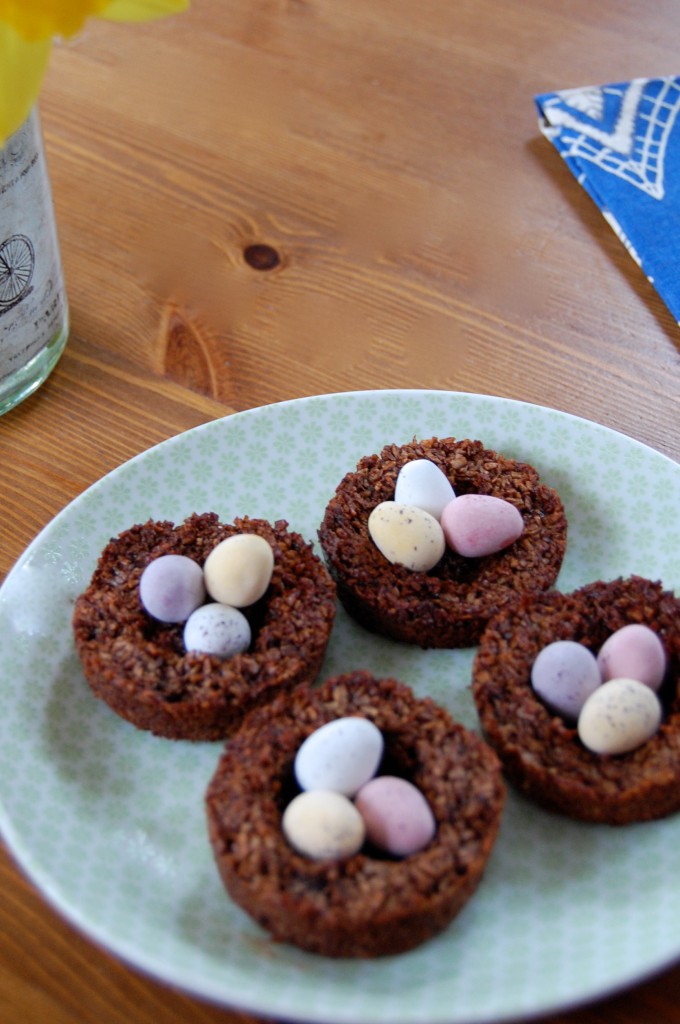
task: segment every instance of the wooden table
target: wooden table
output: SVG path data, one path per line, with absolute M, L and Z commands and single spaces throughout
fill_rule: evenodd
M 41 104 L 72 315 L 71 341 L 55 373 L 36 395 L 0 420 L 0 471 L 3 517 L 0 535 L 0 574 L 5 574 L 30 540 L 63 506 L 104 474 L 159 441 L 213 418 L 281 399 L 354 389 L 417 387 L 489 393 L 546 405 L 601 422 L 680 460 L 680 332 L 671 315 L 538 128 L 532 96 L 546 90 L 678 72 L 679 5 L 666 0 L 641 8 L 632 0 L 527 0 L 519 5 L 492 0 L 342 0 L 195 0 L 184 16 L 136 27 L 92 21 L 81 38 L 54 50 Z M 235 1024 L 252 1018 L 202 1003 L 147 979 L 96 948 L 55 915 L 3 852 L 0 863 L 0 1018 L 4 1024 Z M 680 967 L 596 1006 L 552 1017 L 551 1024 L 680 1022 Z

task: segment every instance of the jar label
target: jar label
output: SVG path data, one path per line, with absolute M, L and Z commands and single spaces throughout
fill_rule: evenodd
M 0 152 L 0 384 L 34 358 L 58 333 L 64 325 L 66 308 L 62 272 L 50 188 L 38 118 L 35 112 L 11 137 Z

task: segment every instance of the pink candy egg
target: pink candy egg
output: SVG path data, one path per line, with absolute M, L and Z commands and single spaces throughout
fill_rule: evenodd
M 664 647 L 658 635 L 650 628 L 642 624 L 630 624 L 619 629 L 606 640 L 598 654 L 598 664 L 604 681 L 619 677 L 626 677 L 638 680 L 655 691 L 659 689 L 666 671 L 666 655 Z
M 436 831 L 436 823 L 433 812 L 420 790 L 410 782 L 399 777 L 385 775 L 373 778 L 360 789 L 355 798 L 355 805 L 364 820 L 367 838 L 376 847 L 395 856 L 404 857 L 420 851 L 432 840 Z
M 523 532 L 523 521 L 521 513 L 515 506 L 501 498 L 476 493 L 459 495 L 445 507 L 440 520 L 447 543 L 454 551 L 465 557 L 481 557 L 498 552 L 513 543 Z

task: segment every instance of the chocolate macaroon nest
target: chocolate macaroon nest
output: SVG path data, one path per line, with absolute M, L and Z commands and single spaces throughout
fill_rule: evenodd
M 245 714 L 254 706 L 264 704 L 281 692 L 314 681 L 321 667 L 335 616 L 335 587 L 321 559 L 300 535 L 290 530 L 284 519 L 271 524 L 264 519 L 236 518 L 233 524 L 223 524 L 215 513 L 194 514 L 180 524 L 152 521 L 135 525 L 110 541 L 101 555 L 88 588 L 76 600 L 73 619 L 75 643 L 87 681 L 95 695 L 134 726 L 171 739 L 220 740 L 238 728 Z M 203 566 L 208 555 L 221 541 L 241 533 L 254 533 L 271 544 L 274 565 L 270 583 L 263 596 L 244 611 L 249 621 L 253 639 L 248 649 L 229 658 L 184 649 L 182 624 L 157 621 L 144 610 L 139 594 L 140 575 L 151 561 L 165 554 L 185 555 Z
M 474 660 L 472 692 L 485 737 L 498 752 L 508 777 L 527 797 L 552 810 L 579 820 L 621 825 L 664 817 L 680 809 L 680 600 L 658 582 L 634 576 L 607 581 L 595 581 L 569 594 L 554 592 L 524 597 L 516 606 L 502 610 L 487 626 Z M 534 691 L 531 681 L 532 666 L 541 649 L 558 640 L 576 641 L 596 653 L 611 634 L 632 623 L 645 625 L 657 633 L 667 653 L 666 674 L 658 694 L 663 708 L 662 722 L 655 734 L 635 750 L 619 754 L 599 754 L 587 749 L 579 738 L 576 726 L 549 709 Z
M 278 941 L 292 943 L 309 952 L 330 957 L 367 958 L 402 953 L 444 930 L 478 887 L 497 834 L 506 792 L 497 755 L 479 736 L 454 721 L 448 712 L 429 698 L 418 699 L 406 684 L 358 670 L 326 680 L 318 688 L 303 687 L 250 714 L 236 735 L 229 740 L 206 793 L 209 834 L 220 875 L 231 898 Z M 423 850 L 398 860 L 366 848 L 339 860 L 315 860 L 295 851 L 281 829 L 284 810 L 297 792 L 294 771 L 296 753 L 308 736 L 323 725 L 345 715 L 367 718 L 381 730 L 385 742 L 382 769 L 406 779 L 419 788 L 432 809 L 436 823 L 435 836 Z
M 522 593 L 543 591 L 555 584 L 566 550 L 567 522 L 563 505 L 555 490 L 542 483 L 535 468 L 485 448 L 479 440 L 431 439 L 398 446 L 389 444 L 380 454 L 363 457 L 355 470 L 346 474 L 327 506 L 318 535 L 331 574 L 337 584 L 339 597 L 349 614 L 367 629 L 391 638 L 429 648 L 456 648 L 476 645 L 488 620 L 504 605 Z M 447 477 L 457 496 L 474 493 L 503 499 L 518 508 L 523 520 L 523 533 L 513 544 L 496 553 L 474 558 L 464 557 L 448 547 L 439 563 L 427 573 L 389 562 L 369 537 L 368 520 L 372 510 L 382 502 L 393 500 L 398 473 L 408 461 L 430 459 Z

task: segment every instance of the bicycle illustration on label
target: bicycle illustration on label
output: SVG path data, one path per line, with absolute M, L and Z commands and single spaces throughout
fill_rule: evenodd
M 32 290 L 31 283 L 35 265 L 35 255 L 33 246 L 29 238 L 20 234 L 15 234 L 4 240 L 0 245 L 0 316 L 7 312 L 24 299 Z

